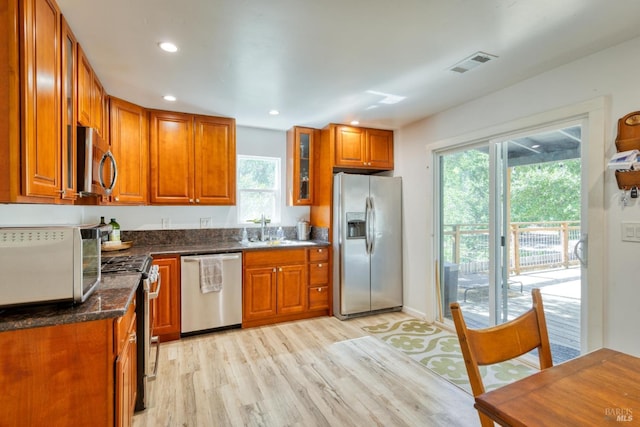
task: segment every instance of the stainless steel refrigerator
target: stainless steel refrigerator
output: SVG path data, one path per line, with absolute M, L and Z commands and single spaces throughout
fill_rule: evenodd
M 334 315 L 341 319 L 384 311 L 399 310 L 402 306 L 402 182 L 400 177 L 385 177 L 339 173 L 334 176 L 333 195 L 334 210 L 333 215 L 334 285 Z

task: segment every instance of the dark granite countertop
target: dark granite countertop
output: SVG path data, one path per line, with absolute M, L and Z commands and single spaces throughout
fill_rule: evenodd
M 20 308 L 9 308 L 0 310 L 0 332 L 13 330 L 82 322 L 120 317 L 124 315 L 130 304 L 140 282 L 141 275 L 137 273 L 130 274 L 115 274 L 103 275 L 100 283 L 91 296 L 82 304 L 72 305 L 70 303 L 54 304 Z
M 175 255 L 208 254 L 246 251 L 267 250 L 298 249 L 317 247 L 326 247 L 330 245 L 327 241 L 310 240 L 301 245 L 295 244 L 276 244 L 264 246 L 248 246 L 238 242 L 232 241 L 228 241 L 205 243 L 197 243 L 177 244 L 177 243 L 157 245 L 148 245 L 150 244 L 138 245 L 134 244 L 131 248 L 125 250 L 105 252 L 101 253 L 103 257 L 150 254 L 151 255 L 164 255 L 171 254 Z
M 105 274 L 95 291 L 84 303 L 75 305 L 67 304 L 53 304 L 33 307 L 0 309 L 0 332 L 6 331 L 89 321 L 120 317 L 125 314 L 140 281 L 140 274 Z M 325 247 L 330 244 L 325 241 L 307 241 L 303 246 L 293 245 L 247 246 L 235 241 L 215 241 L 210 243 L 164 244 L 158 245 L 144 244 L 136 245 L 126 250 L 103 252 L 101 256 L 106 257 L 132 255 L 167 255 L 207 254 L 245 251 L 293 249 L 316 247 Z

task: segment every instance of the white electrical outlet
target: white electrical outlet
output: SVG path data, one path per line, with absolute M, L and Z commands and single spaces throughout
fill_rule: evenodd
M 200 218 L 200 228 L 210 228 L 211 226 L 211 218 Z

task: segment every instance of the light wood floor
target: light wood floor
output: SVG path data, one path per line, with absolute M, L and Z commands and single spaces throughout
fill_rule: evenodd
M 134 416 L 134 427 L 151 426 L 334 426 L 478 426 L 479 422 L 472 397 L 376 338 L 367 335 L 360 327 L 388 320 L 397 321 L 408 317 L 401 313 L 390 313 L 344 321 L 327 317 L 242 330 L 234 330 L 188 338 L 175 342 L 161 344 L 159 378 L 151 384 L 151 404 L 148 409 Z

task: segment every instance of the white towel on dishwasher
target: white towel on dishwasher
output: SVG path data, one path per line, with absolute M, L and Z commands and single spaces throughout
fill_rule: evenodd
M 200 288 L 202 293 L 217 292 L 221 291 L 223 283 L 223 260 L 219 257 L 205 257 L 199 258 L 200 270 Z

